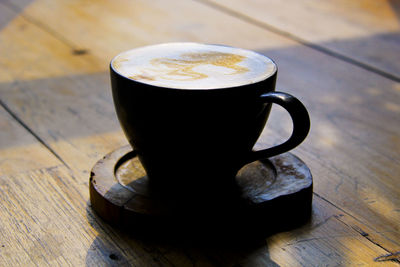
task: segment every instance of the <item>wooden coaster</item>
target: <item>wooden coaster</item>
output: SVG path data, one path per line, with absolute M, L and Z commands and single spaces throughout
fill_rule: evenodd
M 261 229 L 272 232 L 293 227 L 303 223 L 310 218 L 312 198 L 312 176 L 308 167 L 298 158 L 289 152 L 272 158 L 251 163 L 242 168 L 237 175 L 236 180 L 237 190 L 232 194 L 223 193 L 221 198 L 213 198 L 206 192 L 196 201 L 185 199 L 169 198 L 167 193 L 160 196 L 159 192 L 152 189 L 148 182 L 145 171 L 135 153 L 130 146 L 124 146 L 107 155 L 96 163 L 92 170 L 90 178 L 90 197 L 92 207 L 101 218 L 114 225 L 120 227 L 154 233 L 177 231 L 191 233 L 217 232 L 236 233 L 246 229 L 245 233 L 257 232 Z

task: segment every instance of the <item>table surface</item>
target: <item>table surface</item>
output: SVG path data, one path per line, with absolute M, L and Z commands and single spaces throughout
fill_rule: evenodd
M 165 266 L 360 266 L 398 266 L 400 246 L 400 25 L 400 2 L 393 0 L 340 0 L 334 1 L 322 0 L 206 0 L 170 1 L 120 0 L 111 1 L 65 0 L 0 0 L 0 266 L 31 265 L 106 266 L 110 265 Z M 110 59 L 119 52 L 143 45 L 174 41 L 188 41 L 225 44 L 254 50 L 273 58 L 279 67 L 277 89 L 297 96 L 309 109 L 312 126 L 307 140 L 292 152 L 308 163 L 314 178 L 313 213 L 310 222 L 300 228 L 275 234 L 256 244 L 233 247 L 183 246 L 169 243 L 138 240 L 103 222 L 90 208 L 88 184 L 90 169 L 103 155 L 125 144 L 126 140 L 118 124 L 111 97 L 108 67 Z M 274 106 L 266 129 L 260 138 L 257 147 L 266 147 L 281 141 L 291 133 L 291 120 L 282 108 Z

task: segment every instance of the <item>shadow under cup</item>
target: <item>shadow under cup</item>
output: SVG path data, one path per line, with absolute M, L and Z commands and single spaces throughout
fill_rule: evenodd
M 150 183 L 161 190 L 176 193 L 191 194 L 198 191 L 204 194 L 215 192 L 219 193 L 230 191 L 235 185 L 235 176 L 241 167 L 250 162 L 282 153 L 292 149 L 303 141 L 308 132 L 310 123 L 307 111 L 301 103 L 294 97 L 284 93 L 274 92 L 277 74 L 276 69 L 273 74 L 264 80 L 250 84 L 228 88 L 200 90 L 165 88 L 143 83 L 124 77 L 114 70 L 112 66 L 110 68 L 113 97 L 116 110 L 120 123 L 129 142 L 137 152 L 138 157 L 147 173 Z M 283 144 L 272 148 L 255 152 L 251 150 L 264 128 L 270 111 L 272 102 L 280 104 L 287 109 L 293 119 L 294 129 L 291 138 Z

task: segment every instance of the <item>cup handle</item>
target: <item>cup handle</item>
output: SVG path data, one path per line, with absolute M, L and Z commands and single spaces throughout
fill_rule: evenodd
M 248 163 L 264 158 L 268 158 L 288 151 L 294 148 L 302 142 L 306 137 L 309 131 L 310 127 L 310 121 L 308 113 L 305 107 L 298 99 L 291 95 L 286 93 L 280 92 L 269 92 L 261 95 L 262 101 L 266 104 L 275 103 L 281 106 L 286 109 L 289 113 L 292 119 L 293 123 L 293 130 L 291 135 L 289 139 L 285 142 L 281 144 L 267 149 L 256 151 L 251 151 L 249 158 Z

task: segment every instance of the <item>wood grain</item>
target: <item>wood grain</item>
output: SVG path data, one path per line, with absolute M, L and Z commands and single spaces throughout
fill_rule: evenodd
M 289 266 L 298 262 L 310 264 L 322 261 L 332 264 L 372 264 L 372 256 L 386 253 L 382 249 L 369 242 L 345 225 L 338 218 L 345 216 L 332 209 L 328 209 L 320 199 L 314 199 L 313 218 L 310 224 L 293 231 L 276 235 L 270 238 L 263 244 L 230 248 L 225 246 L 189 247 L 184 248 L 161 243 L 143 243 L 134 239 L 128 235 L 118 234 L 119 238 L 115 239 L 100 225 L 96 223 L 98 219 L 74 203 L 83 201 L 74 191 L 78 187 L 72 183 L 75 179 L 64 166 L 32 171 L 28 173 L 0 177 L 1 203 L 0 211 L 2 218 L 0 231 L 1 239 L 1 250 L 0 259 L 3 265 L 22 265 L 31 264 L 45 266 L 80 265 L 95 266 L 103 265 L 158 266 L 186 266 L 190 264 L 199 264 L 203 266 L 228 266 L 232 264 L 278 264 Z M 349 255 L 345 252 L 349 250 L 353 250 Z
M 304 46 L 292 40 L 250 24 L 200 3 L 171 1 L 98 1 L 94 3 L 83 1 L 39 1 L 26 4 L 22 1 L 3 2 L 0 9 L 10 20 L 0 31 L 0 51 L 8 51 L 0 59 L 0 99 L 69 166 L 48 170 L 21 174 L 23 178 L 34 176 L 27 186 L 30 193 L 26 202 L 19 201 L 18 207 L 24 207 L 30 198 L 36 206 L 17 216 L 28 218 L 44 207 L 56 214 L 65 208 L 58 208 L 64 197 L 76 219 L 72 223 L 75 233 L 79 233 L 78 225 L 88 231 L 94 231 L 84 225 L 86 213 L 98 233 L 90 236 L 89 241 L 75 240 L 81 248 L 89 252 L 93 246 L 103 251 L 93 255 L 93 262 L 111 262 L 104 258 L 115 252 L 115 257 L 140 265 L 169 265 L 185 266 L 189 264 L 210 265 L 256 264 L 313 265 L 321 263 L 336 265 L 374 264 L 373 259 L 381 255 L 399 250 L 399 189 L 397 185 L 400 159 L 399 120 L 400 84 Z M 192 41 L 227 44 L 259 51 L 275 59 L 279 67 L 278 89 L 294 94 L 302 100 L 310 111 L 313 128 L 306 142 L 294 151 L 309 165 L 315 179 L 314 215 L 311 223 L 299 229 L 273 236 L 260 246 L 234 251 L 224 248 L 216 250 L 175 247 L 168 244 L 152 244 L 142 243 L 102 223 L 87 207 L 89 170 L 97 160 L 110 151 L 126 143 L 115 116 L 109 88 L 108 63 L 113 56 L 122 50 L 142 45 L 169 41 Z M 290 120 L 282 110 L 274 108 L 266 130 L 260 141 L 261 147 L 277 142 L 290 132 Z M 41 192 L 34 183 L 40 183 L 36 176 L 53 177 L 60 193 L 52 198 L 56 200 L 49 204 L 46 199 L 50 185 L 44 185 Z M 28 246 L 23 243 L 11 249 L 20 253 L 21 263 L 29 258 Z M 23 193 L 25 189 L 14 184 L 22 179 L 17 175 L 10 178 L 6 175 L 2 179 Z M 16 244 L 18 240 L 10 238 L 15 222 L 10 220 L 4 227 L 5 235 Z M 35 229 L 42 235 L 41 226 L 51 215 L 43 215 Z M 57 220 L 61 232 L 67 229 L 63 219 Z M 54 257 L 40 250 L 47 256 L 38 256 L 37 262 Z M 50 262 L 63 265 L 63 259 L 56 257 Z M 83 253 L 79 253 L 80 261 L 71 261 L 83 266 Z M 3 262 L 15 264 L 16 260 L 5 258 Z M 35 225 L 36 221 L 30 220 L 28 225 Z M 14 193 L 6 196 L 17 198 Z
M 48 151 L 46 147 L 37 140 L 12 117 L 0 105 L 0 175 L 7 175 L 48 167 L 56 166 L 62 164 L 57 158 Z
M 233 13 L 242 19 L 277 32 L 281 34 L 300 41 L 322 51 L 335 54 L 354 64 L 360 64 L 375 71 L 381 72 L 399 81 L 400 77 L 400 26 L 399 22 L 400 16 L 400 5 L 399 1 L 387 0 L 380 1 L 368 0 L 349 1 L 343 0 L 335 1 L 303 0 L 299 1 L 295 0 L 286 1 L 272 0 L 265 1 L 257 0 L 249 2 L 244 0 L 225 0 L 221 1 L 209 0 L 201 0 L 199 1 L 216 7 L 228 13 Z
M 5 21 L 1 24 L 0 40 L 2 51 L 2 56 L 0 59 L 0 64 L 2 71 L 0 75 L 0 82 L 12 82 L 17 83 L 16 80 L 33 80 L 42 78 L 59 77 L 67 74 L 72 75 L 83 72 L 88 73 L 98 72 L 98 68 L 95 59 L 84 54 L 76 55 L 75 52 L 79 47 L 52 36 L 47 32 L 29 21 L 29 20 L 18 15 L 14 10 L 4 3 L 0 3 L 1 11 L 1 15 Z M 75 60 L 64 60 L 74 55 Z
M 81 266 L 85 264 L 89 266 L 105 266 L 118 264 L 143 266 L 145 265 L 168 266 L 168 263 L 157 255 L 152 256 L 152 252 L 144 251 L 144 246 L 140 246 L 125 248 L 121 247 L 122 243 L 116 244 L 112 236 L 107 233 L 96 224 L 91 214 L 86 214 L 86 210 L 73 205 L 74 201 L 63 193 L 63 188 L 67 182 L 76 179 L 68 174 L 68 169 L 63 166 L 37 170 L 22 174 L 5 176 L 0 177 L 1 204 L 0 211 L 2 218 L 0 224 L 1 248 L 0 259 L 1 265 L 7 266 L 14 265 L 24 266 L 28 265 L 51 266 Z M 75 191 L 71 187 L 68 191 Z

